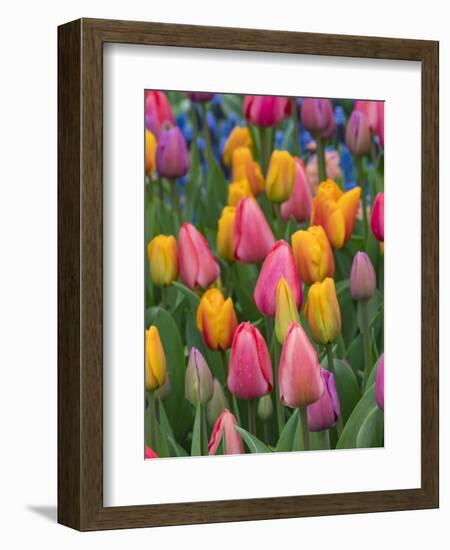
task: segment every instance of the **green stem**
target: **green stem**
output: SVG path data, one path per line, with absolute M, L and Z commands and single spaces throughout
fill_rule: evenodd
M 304 450 L 309 451 L 310 449 L 310 443 L 308 427 L 307 416 L 307 407 L 300 407 L 299 410 L 300 419 L 301 423 L 302 431 L 303 444 Z
M 248 431 L 252 434 L 256 436 L 256 406 L 257 402 L 256 399 L 249 399 L 248 402 Z
M 300 131 L 298 117 L 298 110 L 296 98 L 291 98 L 291 112 L 294 128 L 294 147 L 293 151 L 295 156 L 300 157 L 300 148 L 299 141 Z
M 174 211 L 175 223 L 176 227 L 175 228 L 177 234 L 180 227 L 181 222 L 180 209 L 180 202 L 177 180 L 173 180 L 168 183 L 170 183 L 172 202 L 172 206 Z
M 329 372 L 331 372 L 336 380 L 335 370 L 334 365 L 334 360 L 332 348 L 332 344 L 327 344 L 326 347 L 328 367 Z M 338 437 L 342 434 L 343 426 L 342 414 L 340 414 L 338 418 L 336 427 L 337 431 Z M 342 403 L 339 394 L 336 383 L 336 391 L 337 391 L 340 403 Z
M 319 444 L 321 450 L 329 450 L 330 448 L 330 443 L 329 430 L 324 430 L 316 433 Z
M 204 456 L 208 455 L 208 445 L 207 422 L 207 415 L 206 406 L 200 405 L 201 411 L 200 410 L 201 417 L 201 443 L 202 455 Z
M 279 437 L 283 430 L 285 423 L 285 410 L 280 398 L 279 383 L 278 379 L 279 361 L 280 355 L 279 350 L 279 346 L 278 341 L 274 338 L 274 387 L 276 406 L 278 433 Z
M 148 394 L 148 399 L 150 410 L 150 446 L 153 451 L 157 453 L 157 434 L 156 429 L 157 431 L 156 418 L 156 397 L 154 391 L 150 391 Z
M 260 138 L 260 159 L 261 169 L 264 177 L 266 177 L 268 169 L 271 152 L 272 147 L 271 140 L 271 128 L 258 127 Z
M 161 203 L 160 209 L 161 207 L 162 209 L 165 201 L 164 192 L 164 188 L 163 181 L 161 178 L 158 182 L 158 185 L 159 199 Z
M 362 193 L 362 199 L 363 221 L 363 231 L 364 245 L 364 249 L 367 250 L 368 232 L 368 225 L 367 202 L 367 191 L 363 175 L 362 161 L 362 157 L 356 157 L 355 161 L 355 165 L 357 182 L 361 187 Z
M 274 216 L 276 220 L 277 228 L 277 235 L 279 239 L 283 239 L 283 221 L 281 215 L 281 205 L 277 203 L 272 203 L 273 208 Z
M 206 151 L 206 157 L 209 165 L 213 157 L 211 141 L 211 138 L 208 126 L 207 119 L 207 109 L 205 103 L 201 103 L 202 121 L 203 131 L 205 139 Z
M 161 307 L 162 305 L 163 309 L 167 309 L 167 303 L 168 305 L 167 296 L 167 287 L 165 286 L 161 286 Z
M 315 137 L 317 149 L 318 168 L 319 184 L 327 179 L 326 169 L 325 150 L 324 142 L 319 132 L 313 137 Z
M 365 364 L 363 380 L 363 391 L 366 387 L 367 381 L 369 376 L 371 367 L 370 352 L 370 334 L 369 327 L 368 304 L 368 300 L 361 300 L 360 304 L 362 312 L 362 323 L 363 341 Z
M 232 402 L 232 408 L 239 426 L 242 426 L 241 418 L 238 403 L 235 395 L 231 393 L 228 387 L 227 381 L 228 369 L 228 364 L 227 353 L 225 350 L 221 350 L 222 364 L 225 378 L 224 391 L 230 405 L 230 407 Z

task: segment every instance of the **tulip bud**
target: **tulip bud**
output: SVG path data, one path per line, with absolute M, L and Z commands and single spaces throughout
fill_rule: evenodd
M 330 126 L 332 125 L 334 117 L 332 106 L 330 100 L 317 98 L 304 98 L 301 108 L 301 121 L 306 130 L 312 133 L 330 132 Z
M 312 432 L 317 432 L 329 429 L 334 425 L 335 425 L 340 415 L 340 404 L 335 382 L 333 374 L 325 369 L 321 368 L 321 375 L 323 379 L 325 391 L 320 399 L 307 407 L 308 430 Z
M 225 144 L 223 155 L 223 160 L 226 167 L 231 165 L 234 153 L 237 149 L 242 147 L 248 149 L 251 157 L 251 151 L 253 146 L 253 142 L 250 131 L 247 127 L 243 127 L 235 126 L 229 135 Z M 235 179 L 242 179 L 241 177 L 239 178 L 232 178 Z
M 156 165 L 159 176 L 171 179 L 179 178 L 186 175 L 189 169 L 190 162 L 189 159 L 189 154 L 186 143 L 180 129 L 176 126 L 163 125 L 159 134 L 156 152 Z
M 271 392 L 273 384 L 272 367 L 270 354 L 266 343 L 258 329 L 249 322 L 244 322 L 239 325 L 235 333 L 232 343 L 227 383 L 231 393 L 243 399 L 254 399 Z
M 377 369 L 375 379 L 375 397 L 377 404 L 380 409 L 384 411 L 384 352 L 380 358 L 377 365 Z
M 291 238 L 292 247 L 297 269 L 301 279 L 305 284 L 310 285 L 316 282 L 321 281 L 325 278 L 334 276 L 334 260 L 332 250 L 329 241 L 322 226 L 311 226 L 306 230 L 300 230 L 294 233 Z
M 188 92 L 187 94 L 190 99 L 194 102 L 198 102 L 202 103 L 207 102 L 213 99 L 215 93 L 203 92 Z
M 286 333 L 292 322 L 300 323 L 296 304 L 288 284 L 284 278 L 282 277 L 279 281 L 276 288 L 276 304 L 275 327 L 276 336 L 280 344 L 284 343 Z
M 341 332 L 341 318 L 340 309 L 336 294 L 334 280 L 330 278 L 325 278 L 323 282 L 316 282 L 310 287 L 304 312 L 306 318 L 314 341 L 319 344 L 326 345 L 332 342 L 338 337 Z
M 249 183 L 246 178 L 242 180 L 230 183 L 228 186 L 228 202 L 227 200 L 229 206 L 237 206 L 241 199 L 245 197 L 253 197 L 250 187 Z
M 150 447 L 146 446 L 145 447 L 145 459 L 148 459 L 159 458 L 158 456 Z
M 146 391 L 152 391 L 157 389 L 163 385 L 166 379 L 166 359 L 165 354 L 157 327 L 153 325 L 146 331 L 146 346 L 145 350 L 146 356 Z
M 341 248 L 350 238 L 353 230 L 361 192 L 361 187 L 356 187 L 344 194 L 334 181 L 330 180 L 326 180 L 319 185 L 316 196 L 313 198 L 311 217 L 311 225 L 321 225 L 324 229 L 330 243 L 335 248 Z
M 243 198 L 239 203 L 236 210 L 235 228 L 234 253 L 235 259 L 245 263 L 257 263 L 262 262 L 274 245 L 275 241 L 273 234 L 261 209 L 256 201 L 250 198 Z
M 217 243 L 217 250 L 220 257 L 228 261 L 234 261 L 234 231 L 236 212 L 236 207 L 227 206 L 222 211 L 221 216 L 218 222 Z
M 384 242 L 384 193 L 381 192 L 376 195 L 373 206 L 372 210 L 371 219 L 371 226 L 372 232 L 376 239 L 381 242 Z
M 180 274 L 183 283 L 193 290 L 199 287 L 206 288 L 218 278 L 220 274 L 220 268 L 209 248 L 208 243 L 203 235 L 190 223 L 183 223 L 180 229 L 178 239 L 178 259 Z
M 156 163 L 156 148 L 157 146 L 156 139 L 153 133 L 146 129 L 145 134 L 145 167 L 146 175 L 149 176 L 155 171 Z
M 288 329 L 284 343 L 280 360 L 278 376 L 280 393 L 280 397 L 283 403 L 292 408 L 301 408 L 316 402 L 320 399 L 324 392 L 324 384 L 316 351 L 302 327 L 296 323 L 292 323 Z
M 269 394 L 260 398 L 258 402 L 257 408 L 257 412 L 258 416 L 261 420 L 266 421 L 272 417 L 273 413 L 273 407 L 272 398 Z
M 145 92 L 145 109 L 146 129 L 152 132 L 157 138 L 160 130 L 164 123 L 168 123 L 175 126 L 175 121 L 169 101 L 164 92 L 151 90 Z
M 207 416 L 209 425 L 213 426 L 216 422 L 223 410 L 229 407 L 229 405 L 221 384 L 218 379 L 215 378 L 213 382 L 213 394 L 211 399 L 208 403 L 207 408 Z
M 203 295 L 197 308 L 196 319 L 198 330 L 202 333 L 204 341 L 208 348 L 215 350 L 220 350 L 224 351 L 230 347 L 237 325 L 237 319 L 232 300 L 231 298 L 224 299 L 222 292 L 218 289 L 212 288 Z
M 374 269 L 369 257 L 365 252 L 357 252 L 353 259 L 350 277 L 350 291 L 351 295 L 354 300 L 367 300 L 373 296 L 376 290 L 376 277 Z
M 272 127 L 278 125 L 290 112 L 290 104 L 289 99 L 285 97 L 269 96 L 253 96 L 249 95 L 244 97 L 244 102 L 243 106 L 245 118 L 251 123 L 257 126 L 268 127 Z
M 271 157 L 266 182 L 266 193 L 269 199 L 273 202 L 280 203 L 289 199 L 293 189 L 296 171 L 296 164 L 294 158 L 287 151 L 273 150 Z
M 253 296 L 256 306 L 263 315 L 274 318 L 276 311 L 276 304 L 277 286 L 281 278 L 284 278 L 292 293 L 292 296 L 297 310 L 301 309 L 302 297 L 302 290 L 300 281 L 296 270 L 294 257 L 290 246 L 284 241 L 280 239 L 266 257 L 257 280 Z
M 174 236 L 158 235 L 151 240 L 147 247 L 147 251 L 150 268 L 151 276 L 153 283 L 158 286 L 166 286 L 171 284 L 178 276 L 177 244 Z
M 365 114 L 359 111 L 353 111 L 348 122 L 346 130 L 346 143 L 350 151 L 356 156 L 360 156 L 368 154 L 371 149 L 371 137 L 369 123 Z
M 232 157 L 232 177 L 233 181 L 238 181 L 242 179 L 247 179 L 249 183 L 252 193 L 256 197 L 264 190 L 265 182 L 259 165 L 253 158 L 251 150 L 247 147 L 237 147 L 234 151 Z
M 185 375 L 185 397 L 192 405 L 205 404 L 211 399 L 213 392 L 213 381 L 211 372 L 204 358 L 198 349 L 194 347 L 190 351 L 188 363 Z
M 211 438 L 208 444 L 208 455 L 215 455 L 221 443 L 222 437 L 224 435 L 224 446 L 226 454 L 244 454 L 244 447 L 242 439 L 236 429 L 237 421 L 233 414 L 227 409 L 225 409 L 218 418 L 212 432 Z
M 307 179 L 306 172 L 303 162 L 299 158 L 295 158 L 296 169 L 293 189 L 287 201 L 283 202 L 281 206 L 281 216 L 286 221 L 292 217 L 299 223 L 308 220 L 311 212 L 312 196 L 309 184 Z

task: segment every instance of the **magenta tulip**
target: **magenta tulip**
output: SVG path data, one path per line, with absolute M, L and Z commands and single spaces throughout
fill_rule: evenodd
M 311 211 L 312 199 L 312 194 L 309 185 L 304 164 L 297 156 L 295 159 L 296 165 L 296 169 L 294 185 L 290 198 L 281 205 L 281 214 L 284 220 L 287 221 L 292 217 L 299 223 L 309 220 Z
M 354 300 L 368 300 L 373 296 L 376 290 L 376 274 L 370 259 L 368 255 L 364 252 L 359 251 L 354 255 L 350 276 L 350 291 L 351 295 Z
M 250 95 L 245 97 L 243 106 L 245 118 L 251 123 L 257 126 L 268 127 L 276 126 L 278 124 L 290 113 L 290 103 L 287 97 L 267 96 L 254 96 Z
M 297 323 L 293 322 L 288 329 L 282 351 L 279 367 L 278 377 L 281 401 L 291 408 L 302 408 L 318 401 L 324 393 L 325 387 L 317 354 L 315 349 L 302 327 Z
M 252 198 L 248 197 L 244 197 L 238 204 L 236 211 L 234 233 L 234 257 L 238 260 L 245 263 L 258 263 L 264 260 L 267 255 L 275 244 L 275 239 L 268 223 L 261 209 L 256 201 Z
M 220 270 L 219 265 L 210 250 L 207 242 L 204 236 L 190 223 L 183 223 L 178 236 L 178 259 L 180 275 L 182 280 L 185 285 L 194 290 L 198 287 L 206 288 L 218 278 L 220 274 Z
M 335 382 L 334 375 L 327 370 L 322 368 L 321 373 L 323 379 L 325 391 L 320 399 L 307 407 L 308 431 L 315 432 L 326 430 L 335 425 L 340 415 L 340 404 Z
M 324 137 L 330 137 L 334 129 L 334 117 L 332 105 L 329 99 L 311 98 L 304 98 L 301 108 L 301 121 L 306 130 L 312 133 L 325 133 Z
M 275 245 L 268 255 L 262 266 L 255 288 L 253 296 L 256 305 L 261 313 L 266 316 L 274 318 L 276 310 L 276 291 L 278 283 L 281 278 L 285 279 L 292 293 L 297 309 L 301 309 L 302 299 L 302 291 L 301 284 L 295 264 L 295 261 L 291 247 L 284 241 L 280 240 Z
M 208 455 L 215 455 L 220 445 L 223 435 L 225 440 L 225 450 L 226 454 L 244 454 L 244 446 L 240 435 L 236 429 L 237 421 L 233 414 L 226 408 L 220 415 L 215 424 L 212 433 L 211 438 L 208 444 Z
M 384 242 L 384 194 L 380 192 L 376 195 L 372 210 L 371 219 L 371 226 L 372 232 L 376 239 L 381 242 Z
M 346 131 L 346 143 L 350 151 L 356 156 L 360 156 L 368 154 L 371 149 L 371 136 L 369 122 L 365 114 L 360 111 L 353 111 L 347 124 Z
M 184 138 L 180 130 L 177 126 L 172 126 L 165 124 L 161 129 L 159 135 L 156 152 L 156 165 L 159 176 L 174 179 L 186 175 L 189 169 L 190 162 L 188 149 Z
M 272 365 L 269 351 L 266 343 L 258 329 L 249 322 L 244 322 L 239 325 L 236 331 L 232 342 L 227 383 L 231 393 L 242 399 L 255 399 L 271 392 L 273 384 Z
M 210 101 L 214 96 L 215 95 L 214 93 L 206 92 L 188 92 L 187 94 L 191 101 L 196 102 L 202 103 Z
M 378 405 L 380 409 L 384 411 L 384 352 L 380 358 L 377 365 L 377 369 L 375 379 L 375 398 Z
M 159 132 L 164 123 L 168 123 L 175 126 L 175 120 L 172 111 L 170 103 L 164 92 L 151 90 L 145 92 L 145 112 L 146 128 L 150 131 L 157 137 L 159 136 Z

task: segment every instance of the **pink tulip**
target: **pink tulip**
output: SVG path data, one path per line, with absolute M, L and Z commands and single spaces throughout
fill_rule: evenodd
M 328 149 L 325 153 L 326 171 L 327 178 L 335 181 L 342 176 L 342 171 L 340 165 L 340 154 L 335 150 L 330 151 Z M 317 155 L 312 155 L 309 159 L 306 165 L 306 171 L 308 182 L 313 194 L 315 193 L 320 182 L 319 181 L 318 170 Z
M 346 144 L 353 155 L 360 156 L 368 154 L 371 149 L 371 136 L 369 122 L 365 114 L 359 111 L 353 111 L 347 124 L 346 131 Z
M 288 329 L 282 351 L 279 367 L 278 377 L 281 401 L 291 408 L 301 408 L 316 402 L 321 398 L 325 391 L 325 387 L 317 354 L 305 331 L 298 323 L 293 322 Z
M 281 205 L 281 214 L 284 220 L 288 220 L 292 217 L 299 223 L 310 219 L 312 196 L 308 181 L 307 179 L 305 167 L 302 161 L 296 157 L 295 159 L 296 165 L 296 169 L 294 185 L 292 192 L 288 200 Z
M 243 110 L 245 118 L 251 123 L 258 126 L 269 127 L 275 126 L 281 122 L 290 112 L 290 103 L 287 97 L 267 96 L 255 96 L 249 95 L 244 98 Z
M 158 456 L 150 447 L 146 446 L 145 447 L 145 459 L 148 459 L 159 458 Z
M 379 360 L 377 365 L 377 369 L 375 379 L 375 397 L 377 404 L 380 409 L 384 411 L 384 352 Z
M 234 234 L 234 257 L 238 260 L 245 263 L 258 263 L 263 261 L 275 243 L 275 239 L 268 223 L 261 209 L 256 201 L 252 198 L 244 197 L 238 204 L 236 211 Z
M 325 390 L 321 398 L 317 401 L 307 407 L 308 431 L 315 432 L 326 430 L 335 425 L 340 415 L 340 404 L 335 382 L 333 374 L 325 369 L 321 368 L 321 374 L 323 379 Z
M 166 122 L 170 123 L 171 125 L 175 125 L 175 121 L 169 101 L 164 92 L 151 90 L 145 92 L 145 110 L 146 128 L 150 131 L 158 138 L 161 126 Z
M 220 415 L 215 424 L 212 433 L 208 446 L 208 455 L 215 455 L 220 445 L 223 434 L 225 437 L 225 448 L 226 454 L 244 454 L 244 446 L 241 437 L 235 427 L 237 423 L 236 419 L 232 413 L 226 408 L 225 408 Z
M 311 133 L 324 133 L 329 135 L 325 135 L 322 137 L 329 137 L 334 130 L 334 117 L 332 105 L 329 99 L 311 98 L 304 98 L 301 109 L 301 120 L 304 127 Z
M 371 226 L 372 232 L 376 239 L 381 242 L 384 242 L 384 193 L 381 192 L 376 195 L 372 210 L 371 219 Z
M 184 284 L 193 290 L 199 287 L 206 288 L 220 276 L 220 269 L 218 264 L 211 252 L 204 236 L 190 223 L 183 223 L 180 229 L 178 237 L 178 258 L 180 275 Z
M 232 343 L 227 382 L 230 392 L 242 399 L 253 399 L 258 398 L 271 392 L 273 384 L 272 368 L 270 354 L 266 343 L 258 329 L 249 322 L 243 322 L 238 327 L 235 333 Z
M 363 113 L 366 115 L 369 125 L 371 131 L 376 133 L 378 128 L 379 122 L 379 114 L 380 116 L 379 104 L 383 102 L 376 101 L 360 100 L 356 100 L 354 106 L 354 111 L 358 111 Z
M 281 278 L 285 279 L 292 293 L 297 309 L 301 309 L 302 297 L 302 290 L 292 250 L 288 244 L 284 241 L 280 240 L 275 245 L 268 255 L 262 266 L 255 288 L 253 296 L 256 305 L 261 313 L 266 316 L 274 318 L 276 310 L 276 291 L 278 283 Z

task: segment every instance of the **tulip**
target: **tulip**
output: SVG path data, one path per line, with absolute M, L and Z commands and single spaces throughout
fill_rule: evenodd
M 187 94 L 190 99 L 194 102 L 198 102 L 202 103 L 210 101 L 214 97 L 215 93 L 205 92 L 188 92 Z
M 195 406 L 199 404 L 205 405 L 211 399 L 213 392 L 213 379 L 209 368 L 204 358 L 198 349 L 194 347 L 190 351 L 188 363 L 185 375 L 185 397 L 191 404 Z
M 254 292 L 253 297 L 257 307 L 262 314 L 269 317 L 274 318 L 276 311 L 276 301 L 277 285 L 281 278 L 284 278 L 292 293 L 294 303 L 299 311 L 302 301 L 302 293 L 301 284 L 296 270 L 294 257 L 290 246 L 284 241 L 280 239 L 275 245 L 268 255 L 264 262 L 257 281 Z
M 379 360 L 377 365 L 377 369 L 375 379 L 375 396 L 376 402 L 379 408 L 384 411 L 384 354 L 382 354 Z
M 164 93 L 159 91 L 145 91 L 145 108 L 146 128 L 151 131 L 157 138 L 160 130 L 164 123 L 169 123 L 174 126 L 175 121 L 169 101 Z
M 258 263 L 264 260 L 267 255 L 275 244 L 275 239 L 268 223 L 261 209 L 255 200 L 247 197 L 242 199 L 239 203 L 236 210 L 234 241 L 234 255 L 235 259 L 245 263 Z
M 208 403 L 207 408 L 207 417 L 209 425 L 213 426 L 216 422 L 220 415 L 224 409 L 228 408 L 229 405 L 221 384 L 218 379 L 214 378 L 213 385 L 213 394 L 211 399 Z
M 269 394 L 260 398 L 258 402 L 257 408 L 257 412 L 258 416 L 261 420 L 266 421 L 270 419 L 273 415 L 273 405 L 271 396 Z
M 152 325 L 146 332 L 146 346 L 145 350 L 146 356 L 146 391 L 153 391 L 162 386 L 166 379 L 166 359 L 164 350 L 161 341 L 158 329 L 156 326 Z
M 279 203 L 288 200 L 292 192 L 294 184 L 296 172 L 296 164 L 294 158 L 286 151 L 274 150 L 272 153 L 266 180 L 266 193 L 269 199 L 273 202 Z
M 311 191 L 307 179 L 305 167 L 302 161 L 296 157 L 295 159 L 296 169 L 293 189 L 288 200 L 282 203 L 281 208 L 281 216 L 286 221 L 292 217 L 299 223 L 303 222 L 309 219 L 311 211 L 312 197 Z
M 174 236 L 158 235 L 151 240 L 147 247 L 147 251 L 150 268 L 151 276 L 153 283 L 158 286 L 165 286 L 170 285 L 173 281 L 177 279 L 178 275 L 177 244 Z
M 284 343 L 286 333 L 292 322 L 300 323 L 296 304 L 293 297 L 291 290 L 283 276 L 279 281 L 276 288 L 276 304 L 275 327 L 276 336 L 280 344 Z
M 217 242 L 217 249 L 219 256 L 225 260 L 230 261 L 234 261 L 234 229 L 235 225 L 236 209 L 235 207 L 228 206 L 223 209 L 218 223 Z
M 184 284 L 193 290 L 199 287 L 206 288 L 220 276 L 220 269 L 218 264 L 211 252 L 204 236 L 190 223 L 183 223 L 178 235 L 178 258 L 180 274 L 182 280 Z
M 356 156 L 360 156 L 368 154 L 371 149 L 371 136 L 369 122 L 365 114 L 359 111 L 353 111 L 348 122 L 346 129 L 346 143 L 350 151 Z
M 334 119 L 333 109 L 330 100 L 317 98 L 304 98 L 301 109 L 301 121 L 306 130 L 312 133 L 330 132 L 330 129 L 333 123 L 331 119 Z
M 247 127 L 243 127 L 235 126 L 229 135 L 225 144 L 223 155 L 223 161 L 226 166 L 231 166 L 233 157 L 236 150 L 241 147 L 250 151 L 250 157 L 251 155 L 251 151 L 253 146 L 253 142 L 250 131 Z M 240 177 L 235 179 L 241 179 Z
M 197 308 L 196 319 L 198 330 L 202 333 L 204 341 L 208 348 L 215 350 L 227 350 L 231 345 L 237 325 L 237 319 L 232 300 L 231 298 L 224 299 L 222 292 L 218 289 L 212 288 L 203 295 Z
M 145 134 L 145 170 L 147 177 L 154 173 L 156 165 L 156 148 L 157 146 L 156 139 L 153 133 L 146 129 Z
M 208 455 L 215 455 L 220 445 L 223 435 L 224 437 L 224 448 L 226 454 L 244 454 L 244 446 L 240 435 L 236 429 L 237 421 L 233 414 L 227 409 L 225 409 L 218 418 L 212 432 L 211 438 L 208 444 Z
M 384 193 L 381 192 L 376 195 L 372 209 L 371 222 L 370 221 L 372 232 L 376 239 L 381 242 L 384 242 Z
M 290 112 L 290 104 L 289 99 L 285 97 L 269 96 L 255 96 L 247 95 L 244 99 L 243 109 L 245 118 L 251 123 L 257 126 L 266 127 L 272 127 L 278 125 Z
M 342 171 L 340 165 L 340 154 L 335 150 L 325 150 L 326 177 L 334 181 L 342 176 Z M 318 185 L 320 184 L 318 170 L 318 160 L 317 155 L 313 155 L 308 159 L 306 166 L 306 172 L 310 188 L 315 195 Z
M 228 202 L 227 200 L 229 206 L 237 206 L 241 199 L 245 197 L 253 197 L 253 195 L 249 183 L 246 178 L 241 180 L 233 182 L 228 185 Z
M 164 125 L 160 130 L 156 152 L 156 165 L 159 176 L 173 179 L 187 175 L 190 165 L 188 149 L 184 138 L 179 128 L 175 126 Z
M 318 401 L 322 396 L 324 392 L 324 383 L 317 354 L 305 331 L 298 323 L 292 323 L 287 332 L 281 355 L 278 374 L 280 396 L 283 403 L 292 408 L 302 408 Z
M 371 132 L 376 133 L 379 125 L 379 118 L 381 113 L 379 107 L 380 104 L 383 105 L 383 102 L 376 101 L 360 100 L 356 100 L 354 106 L 354 111 L 362 112 L 366 116 Z
M 257 398 L 271 392 L 273 384 L 272 368 L 270 354 L 266 343 L 258 329 L 249 322 L 244 322 L 239 325 L 235 333 L 232 343 L 227 383 L 231 393 L 240 398 L 249 400 Z
M 364 252 L 357 252 L 353 259 L 350 277 L 350 291 L 351 295 L 354 300 L 368 300 L 373 296 L 376 290 L 376 278 L 375 271 L 368 255 Z
M 145 459 L 148 459 L 159 458 L 158 456 L 150 447 L 146 446 L 145 447 Z
M 247 147 L 237 147 L 234 151 L 232 157 L 232 177 L 233 181 L 238 181 L 242 179 L 247 179 L 249 183 L 252 193 L 256 197 L 264 190 L 265 182 L 259 165 L 253 158 L 251 150 Z
M 313 200 L 311 218 L 311 225 L 320 225 L 324 228 L 331 245 L 335 248 L 341 248 L 350 238 L 353 230 L 361 192 L 361 188 L 358 186 L 347 192 L 343 193 L 334 181 L 330 180 L 326 180 L 320 184 L 316 195 Z
M 320 399 L 307 407 L 307 412 L 308 430 L 312 432 L 317 432 L 329 429 L 334 425 L 335 425 L 340 415 L 340 403 L 333 374 L 325 369 L 321 368 L 321 375 L 323 380 L 325 391 Z
M 341 331 L 341 318 L 340 309 L 336 294 L 334 280 L 330 278 L 325 278 L 323 282 L 316 282 L 310 287 L 304 312 L 306 318 L 314 341 L 319 344 L 326 345 L 334 341 L 339 335 Z
M 291 238 L 291 242 L 297 269 L 301 280 L 308 285 L 322 281 L 327 277 L 333 277 L 334 273 L 334 260 L 331 247 L 325 232 L 322 226 L 311 226 L 306 230 L 300 230 L 294 233 Z

